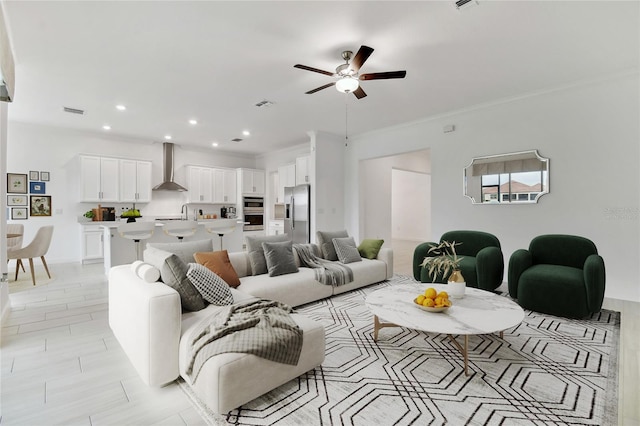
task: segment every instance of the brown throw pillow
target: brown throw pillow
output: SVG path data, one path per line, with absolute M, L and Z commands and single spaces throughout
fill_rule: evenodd
M 219 276 L 231 287 L 235 288 L 240 285 L 240 281 L 238 275 L 229 259 L 227 250 L 221 250 L 223 251 L 207 252 L 196 252 L 194 255 L 196 262 L 206 267 Z

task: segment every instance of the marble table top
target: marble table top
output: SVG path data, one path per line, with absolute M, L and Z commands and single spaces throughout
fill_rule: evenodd
M 413 301 L 419 294 L 423 294 L 427 288 L 432 287 L 439 291 L 447 291 L 447 285 L 443 284 L 422 283 L 394 285 L 375 291 L 367 296 L 365 303 L 372 313 L 380 319 L 405 327 L 427 332 L 457 335 L 466 335 L 487 334 L 505 330 L 521 323 L 524 318 L 524 311 L 518 304 L 507 298 L 487 291 L 467 287 L 464 298 L 451 299 L 452 305 L 448 310 L 439 313 L 427 312 L 416 305 Z

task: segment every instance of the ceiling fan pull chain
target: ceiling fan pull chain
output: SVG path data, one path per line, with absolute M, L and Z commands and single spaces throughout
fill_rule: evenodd
M 345 147 L 349 146 L 348 145 L 348 93 L 345 93 Z

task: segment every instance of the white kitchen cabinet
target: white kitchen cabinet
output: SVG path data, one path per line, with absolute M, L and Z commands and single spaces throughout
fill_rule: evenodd
M 92 156 L 80 156 L 80 172 L 81 202 L 119 202 L 119 160 L 115 158 Z
M 150 202 L 152 189 L 151 180 L 152 163 L 147 161 L 127 160 L 120 160 L 120 201 L 125 202 Z
M 304 156 L 296 158 L 295 171 L 295 184 L 297 185 L 302 184 L 306 184 L 310 183 L 309 172 L 309 164 L 310 156 Z
M 284 234 L 284 221 L 282 220 L 272 220 L 268 222 L 267 233 L 267 235 L 280 235 Z
M 213 203 L 213 169 L 204 167 L 189 166 L 188 171 L 188 201 L 191 203 Z
M 213 199 L 213 203 L 230 204 L 235 204 L 237 199 L 237 178 L 236 171 L 231 169 L 213 169 L 214 192 Z
M 263 196 L 265 191 L 265 174 L 264 170 L 240 169 L 242 194 L 253 195 L 259 195 Z
M 293 164 L 278 167 L 278 190 L 276 199 L 276 203 L 284 203 L 284 187 L 292 187 L 296 185 L 296 166 L 297 165 Z
M 103 232 L 102 227 L 95 225 L 82 225 L 82 263 L 98 263 L 103 261 L 104 255 Z

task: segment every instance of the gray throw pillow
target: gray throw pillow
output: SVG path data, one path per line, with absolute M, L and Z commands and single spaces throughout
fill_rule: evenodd
M 267 267 L 262 244 L 264 242 L 281 242 L 289 240 L 289 237 L 285 234 L 281 235 L 246 237 L 248 255 L 253 275 L 267 274 Z
M 337 255 L 339 261 L 345 264 L 349 263 L 362 261 L 360 254 L 352 237 L 346 238 L 334 238 L 333 242 Z
M 167 285 L 176 290 L 180 296 L 183 309 L 191 311 L 198 311 L 206 307 L 206 303 L 202 296 L 190 281 L 187 275 L 188 269 L 188 265 L 177 256 L 173 254 L 166 258 L 163 265 L 160 269 L 162 281 Z
M 206 301 L 212 304 L 220 306 L 233 304 L 234 300 L 228 285 L 223 279 L 206 267 L 197 263 L 189 263 L 188 266 L 187 276 L 194 286 Z
M 328 232 L 324 231 L 317 231 L 316 235 L 318 244 L 322 253 L 323 258 L 329 260 L 335 261 L 338 260 L 338 257 L 335 250 L 333 242 L 333 238 L 341 238 L 348 237 L 348 234 L 346 230 L 340 231 L 332 231 Z
M 286 241 L 282 242 L 263 242 L 262 244 L 269 276 L 276 276 L 298 272 L 298 267 L 295 262 L 292 245 L 292 241 Z
M 177 255 L 184 263 L 189 263 L 194 261 L 193 255 L 197 252 L 213 252 L 213 246 L 212 239 L 207 239 L 205 240 L 201 240 L 185 242 L 165 243 L 147 243 L 147 248 L 154 248 L 166 251 Z

